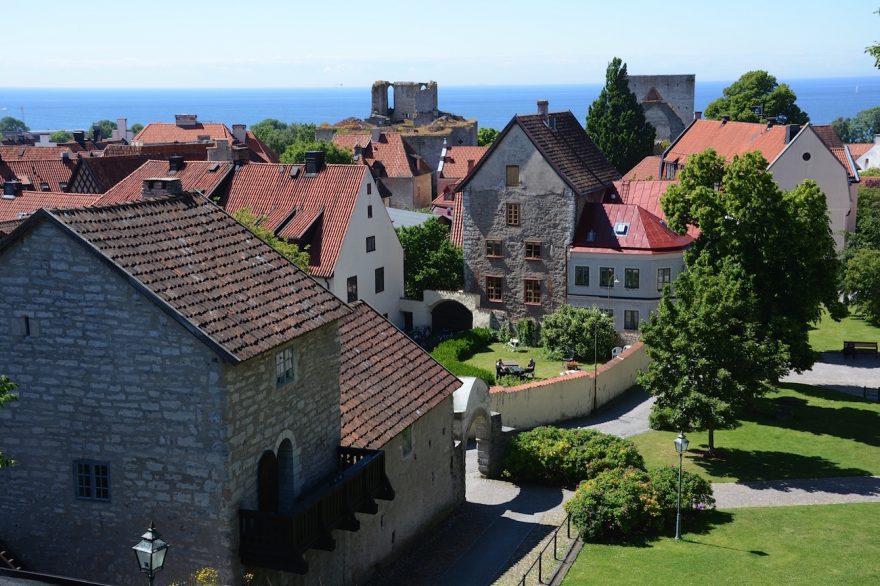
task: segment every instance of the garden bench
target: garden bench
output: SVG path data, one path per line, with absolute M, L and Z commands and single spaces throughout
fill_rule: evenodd
M 850 356 L 854 357 L 859 354 L 868 354 L 876 357 L 878 354 L 878 346 L 877 342 L 855 341 L 844 341 L 843 352 L 844 357 Z

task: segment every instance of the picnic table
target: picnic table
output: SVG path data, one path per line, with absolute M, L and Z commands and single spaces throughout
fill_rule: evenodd
M 525 378 L 529 376 L 534 376 L 534 364 L 531 360 L 528 367 L 521 367 L 517 362 L 511 361 L 507 361 L 499 359 L 496 365 L 496 376 L 511 375 L 517 376 L 521 378 Z

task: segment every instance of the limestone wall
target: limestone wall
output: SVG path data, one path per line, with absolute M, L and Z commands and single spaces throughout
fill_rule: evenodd
M 693 120 L 695 88 L 695 74 L 684 74 L 680 75 L 629 75 L 629 88 L 636 96 L 640 103 L 645 102 L 651 89 L 655 89 L 663 102 L 670 107 L 682 124 L 682 128 L 687 126 Z M 661 135 L 658 128 L 657 140 L 663 139 L 674 140 L 678 134 L 669 137 Z

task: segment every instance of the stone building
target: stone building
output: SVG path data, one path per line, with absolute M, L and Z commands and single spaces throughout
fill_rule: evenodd
M 489 150 L 459 184 L 462 204 L 462 237 L 465 265 L 465 293 L 480 294 L 480 305 L 515 319 L 526 317 L 540 318 L 566 302 L 567 247 L 573 241 L 578 220 L 586 204 L 600 202 L 620 176 L 605 158 L 570 112 L 549 113 L 547 101 L 539 101 L 539 114 L 515 116 L 504 129 Z
M 629 88 L 636 96 L 648 120 L 656 129 L 655 141 L 671 141 L 676 139 L 692 120 L 694 110 L 695 74 L 678 75 L 629 75 Z
M 148 196 L 141 201 L 102 207 L 38 211 L 0 243 L 0 292 L 6 305 L 0 324 L 2 371 L 19 384 L 17 402 L 0 411 L 0 444 L 19 464 L 0 470 L 0 539 L 28 569 L 123 584 L 139 584 L 143 578 L 132 570 L 131 546 L 152 518 L 172 547 L 162 579 L 180 581 L 206 565 L 220 569 L 222 583 L 238 583 L 246 569 L 277 584 L 338 583 L 361 580 L 382 555 L 421 529 L 421 523 L 455 502 L 457 491 L 449 476 L 452 415 L 447 403 L 458 382 L 424 353 L 414 357 L 394 335 L 382 335 L 381 359 L 413 366 L 379 384 L 364 375 L 342 382 L 347 373 L 373 372 L 358 341 L 341 351 L 342 330 L 353 326 L 352 310 L 212 203 L 197 195 Z M 364 306 L 370 334 L 393 328 Z M 384 503 L 419 486 L 420 494 L 404 496 L 392 514 Z M 385 476 L 386 453 L 372 447 L 399 448 L 389 459 L 395 478 Z M 392 416 L 378 409 L 389 401 L 399 405 Z M 437 494 L 424 494 L 423 486 L 434 486 Z

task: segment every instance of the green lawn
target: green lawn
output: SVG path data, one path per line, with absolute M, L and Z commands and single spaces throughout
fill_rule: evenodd
M 520 366 L 525 367 L 530 359 L 535 359 L 535 379 L 545 379 L 559 376 L 565 369 L 563 362 L 559 360 L 549 360 L 545 358 L 543 348 L 536 347 L 522 346 L 515 352 L 508 347 L 506 343 L 497 342 L 490 345 L 489 349 L 474 355 L 463 362 L 488 370 L 494 374 L 496 361 L 500 358 L 505 361 L 516 361 Z M 591 369 L 593 364 L 580 364 L 581 369 Z
M 863 341 L 875 341 L 880 342 L 880 328 L 871 325 L 859 316 L 852 314 L 839 322 L 834 322 L 825 311 L 819 324 L 809 332 L 809 340 L 814 351 L 818 352 L 841 351 L 844 340 Z
M 679 584 L 686 585 L 733 584 L 880 584 L 880 540 L 876 529 L 880 526 L 880 503 L 736 509 L 709 513 L 705 524 L 698 528 L 683 526 L 683 541 L 664 538 L 635 546 L 585 544 L 563 583 L 567 586 L 586 584 Z
M 685 469 L 699 472 L 713 481 L 758 480 L 870 475 L 880 475 L 880 404 L 816 387 L 791 383 L 782 383 L 777 392 L 760 399 L 754 412 L 744 416 L 741 427 L 734 430 L 715 431 L 715 444 L 720 453 L 717 458 L 704 458 L 702 453 L 706 446 L 707 434 L 702 432 L 689 433 L 690 449 L 684 459 Z M 676 433 L 652 431 L 632 438 L 649 467 L 678 463 L 672 440 Z M 793 418 L 788 420 L 777 419 L 776 398 L 783 396 L 794 397 L 798 404 L 792 408 Z

